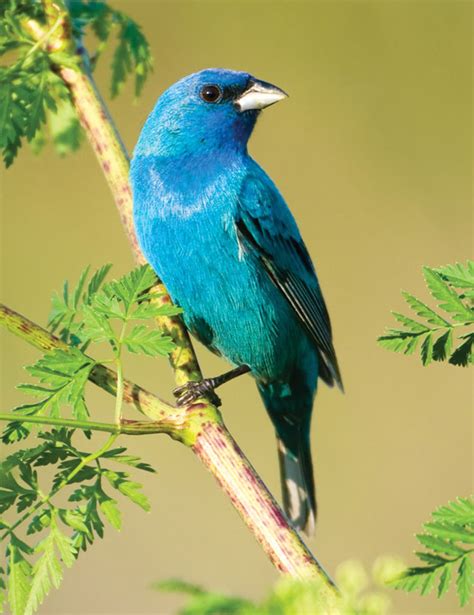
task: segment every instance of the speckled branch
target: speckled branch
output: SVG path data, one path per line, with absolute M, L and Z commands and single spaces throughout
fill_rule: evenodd
M 186 408 L 176 408 L 139 386 L 126 380 L 124 384 L 124 400 L 152 420 L 148 422 L 125 420 L 119 429 L 113 425 L 91 422 L 84 428 L 135 435 L 150 433 L 164 433 L 190 447 L 215 477 L 278 570 L 296 577 L 321 577 L 326 581 L 325 590 L 328 594 L 328 598 L 337 596 L 332 582 L 295 531 L 288 524 L 280 508 L 226 428 L 218 411 L 208 404 L 196 403 Z M 68 350 L 69 346 L 41 327 L 5 305 L 0 304 L 0 325 L 40 350 L 47 351 L 57 349 Z M 105 366 L 97 364 L 90 373 L 89 380 L 112 395 L 116 393 L 117 374 Z M 19 414 L 0 414 L 0 420 L 20 420 Z M 76 421 L 70 421 L 70 427 L 82 428 Z M 37 417 L 39 422 L 50 423 L 46 417 Z M 32 417 L 25 417 L 30 423 Z
M 178 422 L 177 429 L 166 433 L 187 444 L 215 477 L 276 568 L 282 572 L 301 578 L 316 577 L 322 580 L 329 607 L 336 600 L 337 592 L 331 580 L 295 531 L 287 522 L 280 508 L 226 428 L 217 409 L 204 400 L 183 410 L 173 408 L 131 383 L 126 383 L 125 401 L 131 402 L 156 421 Z M 69 89 L 79 118 L 99 161 L 110 187 L 137 262 L 146 261 L 139 249 L 133 225 L 132 198 L 128 177 L 129 160 L 125 148 L 95 85 L 87 70 L 58 66 L 57 70 Z M 202 375 L 187 331 L 179 318 L 160 319 L 160 326 L 171 334 L 176 344 L 171 360 L 176 382 L 181 385 L 190 380 L 200 380 Z M 13 319 L 5 317 L 10 329 L 14 329 L 26 339 L 51 343 L 51 335 L 35 325 L 35 335 L 26 333 L 16 314 Z M 92 371 L 91 380 L 113 394 L 115 384 L 114 373 L 100 366 Z M 51 48 L 67 50 L 74 54 L 78 54 L 69 35 L 67 24 L 47 43 Z M 53 11 L 49 14 L 54 17 L 55 0 L 43 0 Z M 39 24 L 29 23 L 30 32 L 39 34 Z M 166 290 L 160 284 L 156 289 L 161 293 Z
M 137 385 L 124 379 L 124 401 L 132 406 L 153 421 L 148 432 L 154 427 L 161 432 L 167 434 L 176 439 L 187 443 L 188 437 L 186 430 L 189 413 L 187 409 L 175 407 Z M 68 350 L 68 345 L 38 325 L 3 304 L 0 304 L 0 325 L 40 350 L 46 352 L 56 349 Z M 117 376 L 114 371 L 101 364 L 96 364 L 89 375 L 89 380 L 96 385 L 112 395 L 116 395 Z M 124 425 L 130 424 L 124 421 Z

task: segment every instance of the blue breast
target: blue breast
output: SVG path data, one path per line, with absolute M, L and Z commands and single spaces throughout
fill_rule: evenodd
M 239 240 L 235 224 L 240 188 L 247 172 L 245 160 L 220 161 L 186 160 L 174 161 L 136 157 L 132 167 L 135 224 L 140 245 L 147 259 L 165 284 L 173 300 L 183 308 L 186 325 L 204 344 L 225 357 L 232 363 L 249 365 L 259 379 L 273 381 L 283 377 L 303 355 L 314 352 L 294 313 L 254 256 Z

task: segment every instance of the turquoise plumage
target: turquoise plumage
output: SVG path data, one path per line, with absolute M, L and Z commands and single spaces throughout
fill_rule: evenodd
M 235 366 L 247 366 L 255 379 L 278 438 L 284 503 L 288 516 L 295 526 L 311 533 L 314 526 L 316 505 L 309 437 L 313 400 L 319 376 L 331 386 L 334 382 L 343 387 L 333 346 L 330 322 L 315 271 L 296 224 L 279 191 L 260 166 L 248 155 L 247 144 L 260 110 L 285 96 L 281 90 L 246 73 L 220 69 L 209 69 L 180 80 L 161 96 L 145 124 L 135 149 L 131 167 L 136 231 L 144 254 L 166 286 L 173 300 L 183 308 L 185 322 L 192 333 L 209 348 L 224 357 Z

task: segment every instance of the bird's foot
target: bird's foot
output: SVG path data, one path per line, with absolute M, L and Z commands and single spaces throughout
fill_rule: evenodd
M 174 389 L 173 393 L 177 399 L 178 406 L 184 406 L 192 403 L 202 397 L 207 397 L 211 403 L 217 407 L 221 406 L 221 400 L 215 393 L 216 388 L 243 374 L 250 372 L 250 368 L 246 365 L 241 365 L 221 375 L 213 378 L 205 379 L 199 382 L 190 382 Z
M 210 378 L 211 379 L 204 379 L 199 382 L 189 382 L 184 385 L 178 387 L 173 390 L 173 394 L 177 399 L 177 406 L 185 406 L 194 402 L 198 399 L 204 397 L 208 398 L 213 405 L 217 407 L 221 406 L 221 400 L 214 391 L 216 384 L 214 379 Z

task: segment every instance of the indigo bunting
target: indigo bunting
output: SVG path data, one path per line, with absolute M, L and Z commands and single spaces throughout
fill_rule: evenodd
M 310 444 L 310 421 L 318 377 L 331 386 L 335 383 L 342 389 L 341 377 L 332 341 L 330 320 L 312 262 L 293 217 L 277 188 L 265 172 L 248 154 L 247 143 L 262 109 L 286 97 L 282 90 L 247 73 L 221 69 L 208 69 L 183 78 L 162 94 L 142 129 L 131 164 L 131 178 L 134 201 L 134 220 L 139 243 L 147 260 L 165 284 L 173 301 L 182 308 L 186 327 L 209 349 L 227 359 L 235 368 L 225 374 L 180 388 L 178 403 L 189 403 L 239 374 L 251 372 L 276 432 L 280 464 L 284 509 L 294 526 L 311 534 L 315 525 L 316 503 Z

